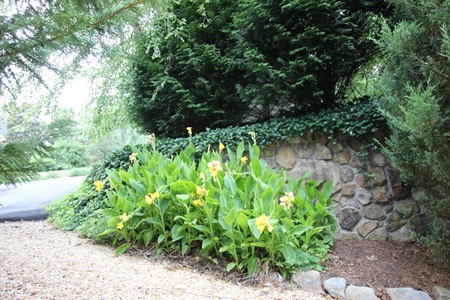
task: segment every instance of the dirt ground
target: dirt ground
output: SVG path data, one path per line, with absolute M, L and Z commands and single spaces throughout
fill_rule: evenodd
M 56 229 L 46 221 L 0 222 L 0 239 L 3 243 L 0 253 L 0 299 L 66 299 L 70 295 L 75 299 L 254 299 L 326 299 L 331 300 L 330 296 L 309 294 L 301 291 L 291 282 L 268 281 L 270 277 L 268 272 L 259 269 L 251 279 L 245 274 L 233 272 L 226 273 L 226 262 L 213 263 L 195 254 L 182 257 L 178 255 L 163 254 L 156 260 L 154 248 L 133 247 L 125 255 L 115 256 L 111 246 L 99 245 L 81 237 L 76 232 L 67 232 Z M 321 273 L 322 280 L 337 276 L 346 278 L 348 284 L 360 286 L 370 286 L 376 290 L 380 299 L 389 300 L 385 289 L 391 287 L 409 287 L 427 292 L 432 296 L 431 290 L 436 284 L 450 289 L 450 270 L 446 269 L 432 258 L 432 253 L 426 248 L 416 244 L 366 241 L 336 241 L 332 251 L 326 263 L 327 270 Z
M 439 262 L 434 259 L 431 251 L 425 247 L 418 244 L 409 243 L 381 242 L 367 241 L 336 241 L 328 260 L 326 263 L 327 270 L 322 273 L 322 279 L 325 280 L 331 277 L 341 277 L 346 278 L 347 284 L 351 284 L 359 286 L 366 286 L 374 288 L 377 292 L 378 297 L 385 299 L 389 299 L 385 292 L 385 288 L 407 287 L 426 292 L 433 297 L 431 291 L 433 287 L 437 285 L 450 289 L 450 269 L 446 268 Z
M 407 287 L 426 292 L 434 299 L 432 292 L 432 288 L 437 285 L 450 289 L 450 269 L 446 269 L 442 264 L 434 259 L 430 250 L 423 246 L 413 243 L 404 243 L 350 240 L 352 241 L 336 241 L 329 255 L 329 259 L 325 262 L 326 270 L 321 272 L 322 281 L 334 277 L 342 277 L 346 279 L 348 285 L 365 286 L 374 288 L 379 299 L 390 300 L 385 288 L 392 288 Z M 255 278 L 247 278 L 241 274 L 225 272 L 225 263 L 216 265 L 206 261 L 195 255 L 183 257 L 167 255 L 164 259 L 170 261 L 175 268 L 192 268 L 198 271 L 212 274 L 222 280 L 234 282 L 240 285 L 247 286 L 261 285 L 268 281 L 267 274 L 261 274 Z M 127 255 L 150 258 L 149 251 L 145 254 L 143 250 L 133 249 Z M 292 283 L 285 283 L 285 288 L 293 289 Z

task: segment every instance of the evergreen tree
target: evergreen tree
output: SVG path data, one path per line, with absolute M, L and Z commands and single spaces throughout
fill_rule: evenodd
M 342 101 L 347 86 L 359 68 L 371 60 L 379 49 L 371 38 L 376 37 L 380 29 L 378 15 L 387 12 L 387 5 L 382 1 L 344 1 L 328 0 L 292 1 L 270 0 L 242 0 L 236 1 L 222 0 L 198 1 L 180 0 L 172 9 L 173 16 L 158 19 L 152 30 L 138 38 L 132 74 L 132 104 L 130 110 L 136 123 L 142 126 L 145 131 L 167 136 L 179 136 L 185 134 L 185 128 L 189 126 L 199 131 L 209 128 L 223 127 L 241 123 L 262 121 L 275 116 L 290 115 L 300 115 L 306 110 L 316 110 L 333 105 Z
M 80 0 L 37 0 L 33 1 L 21 0 L 7 0 L 0 3 L 0 54 L 0 93 L 6 90 L 13 94 L 28 81 L 32 79 L 45 84 L 46 82 L 42 72 L 46 70 L 53 71 L 61 75 L 62 67 L 71 65 L 76 68 L 78 63 L 90 55 L 97 55 L 102 49 L 107 50 L 111 47 L 111 41 L 120 37 L 127 27 L 138 26 L 143 17 L 142 12 L 148 12 L 148 8 L 164 2 L 160 0 L 151 0 L 147 1 L 129 0 L 124 1 L 114 0 L 96 0 L 92 1 Z
M 426 215 L 413 220 L 415 231 L 424 237 L 450 264 L 450 108 L 450 62 L 450 29 L 448 22 L 450 15 L 450 5 L 449 1 L 427 0 L 420 1 L 406 0 L 391 0 L 401 21 L 391 30 L 388 26 L 384 26 L 382 42 L 386 59 L 379 89 L 384 93 L 382 108 L 392 131 L 386 150 L 397 168 L 401 169 L 403 178 L 419 191 L 425 191 L 425 197 L 420 200 Z

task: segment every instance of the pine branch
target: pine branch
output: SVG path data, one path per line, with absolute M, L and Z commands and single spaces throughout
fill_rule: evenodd
M 112 19 L 121 13 L 127 10 L 145 2 L 145 0 L 139 0 L 117 10 L 112 13 L 105 18 L 93 23 L 86 26 L 86 27 L 79 30 L 71 31 L 70 29 L 76 24 L 70 24 L 66 27 L 57 35 L 40 43 L 36 43 L 28 48 L 22 49 L 20 51 L 16 51 L 9 53 L 0 54 L 0 58 L 11 57 L 16 56 L 20 54 L 26 53 L 33 49 L 44 46 L 45 45 L 50 44 L 67 36 L 73 35 L 83 29 L 92 28 L 104 23 Z

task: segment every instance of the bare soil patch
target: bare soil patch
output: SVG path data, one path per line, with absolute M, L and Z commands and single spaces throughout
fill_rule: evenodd
M 373 288 L 380 299 L 386 300 L 390 299 L 386 292 L 387 288 L 407 287 L 426 292 L 433 298 L 432 288 L 437 285 L 450 289 L 450 270 L 434 258 L 432 252 L 426 247 L 417 243 L 403 243 L 360 240 L 350 240 L 346 241 L 336 241 L 333 247 L 328 259 L 325 263 L 326 270 L 321 272 L 322 281 L 335 277 L 341 277 L 346 279 L 347 285 L 364 286 Z M 194 269 L 198 272 L 207 273 L 221 280 L 244 286 L 262 286 L 269 281 L 269 274 L 260 270 L 254 276 L 249 278 L 245 274 L 225 271 L 227 262 L 224 261 L 216 264 L 195 255 L 184 257 L 176 255 L 165 255 L 164 260 L 171 262 L 173 268 L 183 268 Z M 132 248 L 127 255 L 135 257 L 144 257 L 151 260 L 155 259 L 153 249 L 144 249 Z M 294 284 L 290 282 L 275 285 L 283 288 L 292 289 Z M 329 295 L 326 299 L 332 299 Z
M 383 299 L 388 299 L 385 292 L 386 288 L 410 287 L 414 289 L 426 292 L 433 297 L 431 291 L 433 287 L 437 285 L 450 289 L 450 270 L 440 262 L 434 259 L 432 251 L 422 245 L 415 243 L 404 243 L 349 240 L 351 241 L 336 241 L 328 260 L 326 263 L 327 270 L 322 273 L 322 279 L 325 280 L 332 277 L 341 277 L 346 278 L 348 284 L 359 286 L 366 286 L 374 288 L 377 292 L 378 296 Z
M 326 270 L 321 272 L 322 281 L 335 277 L 341 277 L 346 279 L 347 285 L 364 286 L 373 288 L 380 299 L 386 300 L 390 299 L 386 292 L 387 288 L 407 287 L 426 292 L 433 298 L 432 288 L 437 285 L 450 289 L 450 270 L 434 258 L 431 250 L 424 246 L 417 243 L 403 243 L 360 240 L 350 240 L 348 241 L 336 241 L 329 258 L 325 263 Z M 268 282 L 268 273 L 260 272 L 251 278 L 236 272 L 227 273 L 225 270 L 227 261 L 215 264 L 198 256 L 181 257 L 177 255 L 166 255 L 164 259 L 171 262 L 174 268 L 187 268 L 194 269 L 199 272 L 210 274 L 219 279 L 246 286 L 261 286 Z M 154 251 L 148 250 L 133 248 L 128 255 L 153 259 Z M 292 289 L 292 284 L 283 283 L 278 286 Z

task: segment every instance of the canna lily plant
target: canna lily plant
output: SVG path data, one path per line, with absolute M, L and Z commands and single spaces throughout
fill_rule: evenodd
M 174 158 L 168 158 L 154 149 L 141 151 L 134 149 L 129 158 L 133 163 L 128 170 L 108 171 L 111 189 L 107 191 L 107 203 L 109 208 L 102 211 L 103 217 L 107 218 L 109 229 L 101 234 L 113 236 L 113 245 L 120 244 L 115 253 L 123 253 L 134 244 L 156 245 L 157 252 L 178 250 L 184 256 L 195 250 L 217 262 L 219 258 L 228 259 L 227 270 L 246 270 L 250 276 L 262 268 L 279 268 L 286 277 L 297 267 L 319 267 L 331 243 L 332 232 L 335 228 L 335 219 L 330 209 L 332 188 L 330 183 L 314 182 L 307 173 L 299 180 L 295 180 L 284 172 L 275 172 L 259 156 L 260 150 L 252 133 L 253 144 L 246 148 L 242 141 L 234 152 L 221 143 L 219 152 L 205 152 L 199 161 L 195 161 L 195 149 L 191 144 Z M 225 149 L 228 160 L 224 163 L 221 157 Z M 192 129 L 188 127 L 188 135 L 192 137 Z

